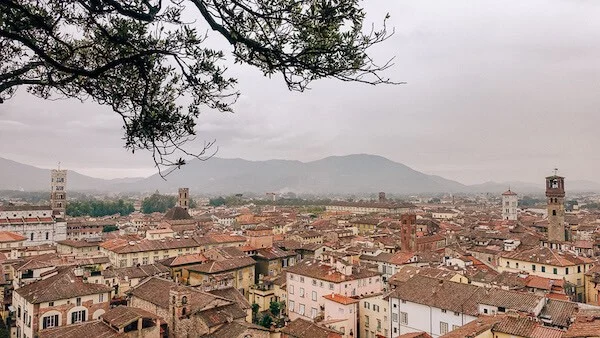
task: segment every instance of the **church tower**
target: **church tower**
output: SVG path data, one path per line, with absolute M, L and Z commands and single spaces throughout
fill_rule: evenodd
M 65 217 L 66 205 L 66 194 L 67 174 L 67 170 L 61 170 L 59 166 L 59 169 L 53 169 L 51 172 L 51 191 L 50 202 L 53 213 L 56 218 L 62 219 Z
M 186 210 L 188 210 L 189 206 L 189 188 L 179 188 L 178 193 L 179 193 L 178 200 L 178 206 Z
M 412 252 L 416 251 L 416 232 L 417 228 L 416 221 L 416 214 L 402 214 L 400 218 L 401 226 L 401 240 L 400 238 L 401 246 L 401 250 L 407 252 Z
M 564 182 L 564 177 L 558 176 L 555 168 L 555 174 L 552 176 L 546 177 L 546 194 L 547 200 L 548 222 L 548 240 L 551 242 L 561 242 L 566 240 L 564 222 L 565 214 L 564 199 L 565 195 Z
M 507 191 L 502 194 L 502 220 L 509 220 L 516 221 L 517 217 L 518 197 L 516 193 L 512 192 L 509 187 Z

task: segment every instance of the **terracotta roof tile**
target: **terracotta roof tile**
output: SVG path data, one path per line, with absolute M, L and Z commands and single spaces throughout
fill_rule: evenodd
M 114 289 L 103 284 L 87 283 L 83 281 L 82 277 L 79 277 L 74 274 L 73 268 L 62 268 L 57 275 L 30 284 L 15 290 L 20 296 L 26 299 L 29 303 L 36 304 L 89 295 L 104 293 L 110 293 Z

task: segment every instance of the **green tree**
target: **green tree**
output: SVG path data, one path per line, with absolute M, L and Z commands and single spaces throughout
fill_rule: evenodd
M 256 303 L 252 303 L 251 307 L 252 309 L 252 321 L 253 323 L 257 323 L 257 316 L 260 306 Z
M 272 323 L 273 323 L 273 319 L 268 315 L 266 314 L 262 316 L 260 321 L 259 324 L 260 325 L 267 328 L 270 328 Z
M 192 23 L 197 21 L 202 32 L 206 26 L 230 44 L 234 62 L 257 67 L 265 76 L 280 75 L 289 89 L 303 91 L 314 79 L 329 78 L 373 84 L 393 83 L 381 73 L 391 65 L 389 61 L 379 65 L 367 54 L 367 50 L 391 36 L 384 25 L 389 15 L 384 18 L 381 30 L 364 24 L 365 13 L 356 0 L 317 1 L 311 0 L 155 0 L 133 1 L 101 0 L 7 0 L 0 3 L 0 102 L 10 98 L 18 87 L 26 85 L 29 92 L 42 98 L 61 97 L 92 100 L 112 108 L 123 121 L 125 146 L 129 151 L 149 150 L 158 168 L 176 168 L 186 163 L 181 156 L 208 157 L 211 141 L 199 152 L 189 153 L 182 146 L 196 135 L 195 122 L 203 107 L 229 113 L 239 94 L 235 89 L 236 79 L 227 77 L 222 62 L 225 56 L 223 51 L 210 48 L 205 35 Z
M 271 302 L 269 308 L 270 312 L 275 316 L 279 316 L 281 309 L 281 304 L 278 302 Z
M 114 225 L 105 225 L 103 228 L 102 232 L 108 233 L 109 232 L 117 231 L 118 230 L 118 226 Z
M 106 200 L 92 200 L 70 201 L 67 205 L 66 211 L 67 215 L 74 217 L 85 216 L 100 217 L 110 215 L 119 214 L 123 216 L 129 215 L 135 210 L 132 202 L 126 202 L 121 199 L 116 201 Z
M 219 206 L 224 205 L 226 202 L 225 198 L 224 198 L 220 196 L 220 197 L 212 199 L 209 200 L 209 205 L 212 206 L 216 207 Z
M 155 212 L 165 212 L 169 209 L 175 206 L 177 198 L 174 196 L 162 195 L 158 193 L 155 193 L 149 197 L 145 198 L 142 202 L 142 207 L 141 205 L 142 212 L 147 214 Z

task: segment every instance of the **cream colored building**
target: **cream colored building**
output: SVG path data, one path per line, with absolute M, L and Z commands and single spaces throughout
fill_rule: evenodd
M 567 252 L 563 252 L 545 247 L 536 247 L 528 250 L 509 252 L 499 257 L 498 271 L 519 272 L 523 271 L 536 276 L 553 279 L 563 279 L 573 285 L 576 289 L 574 296 L 576 301 L 581 302 L 585 302 L 585 274 L 592 266 L 593 260 L 582 256 L 576 256 Z
M 120 238 L 104 242 L 100 247 L 101 253 L 107 256 L 115 267 L 126 267 L 152 264 L 168 258 L 189 254 L 205 252 L 211 248 L 220 247 L 241 246 L 246 243 L 246 238 L 241 236 L 217 235 L 212 236 L 198 237 L 189 237 L 187 236 L 171 238 L 165 238 L 158 240 L 151 240 L 145 239 L 137 241 L 129 241 Z
M 389 320 L 390 314 L 388 310 L 389 304 L 387 300 L 384 300 L 383 293 L 364 296 L 360 298 L 358 309 L 359 323 L 359 328 L 361 328 L 359 334 L 360 337 L 371 338 L 375 338 L 381 336 L 390 337 L 389 330 Z

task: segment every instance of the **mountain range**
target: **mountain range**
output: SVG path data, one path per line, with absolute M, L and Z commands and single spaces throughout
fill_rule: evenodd
M 166 181 L 157 174 L 144 178 L 127 178 L 107 180 L 83 175 L 73 171 L 68 172 L 68 189 L 76 191 L 149 192 L 157 190 L 165 192 L 174 192 L 179 187 L 189 187 L 193 194 L 213 194 L 252 193 L 263 194 L 267 192 L 283 193 L 287 192 L 319 194 L 349 194 L 372 193 L 380 191 L 397 194 L 476 192 L 502 193 L 510 186 L 513 191 L 524 193 L 541 193 L 544 185 L 521 182 L 489 182 L 470 186 L 438 176 L 425 174 L 404 165 L 376 155 L 358 154 L 344 156 L 332 156 L 316 161 L 306 162 L 283 160 L 252 161 L 241 159 L 212 158 L 207 161 L 192 161 L 169 175 Z M 6 159 L 0 158 L 0 190 L 14 190 L 41 191 L 49 189 L 49 170 L 35 167 Z M 568 181 L 568 191 L 600 191 L 600 185 L 594 181 Z

